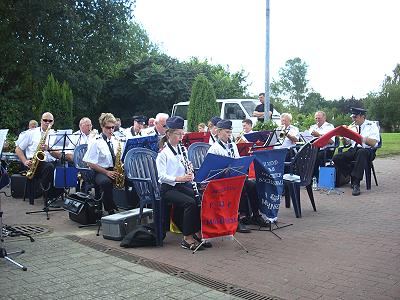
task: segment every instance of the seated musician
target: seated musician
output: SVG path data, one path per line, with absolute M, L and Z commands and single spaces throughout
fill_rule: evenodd
M 217 141 L 217 124 L 221 119 L 221 118 L 217 116 L 215 116 L 210 119 L 211 124 L 209 124 L 209 129 L 211 136 L 210 134 L 209 144 L 212 145 Z
M 239 219 L 237 231 L 243 233 L 247 233 L 251 231 L 246 227 L 246 223 L 249 223 L 260 226 L 267 226 L 266 222 L 259 213 L 260 203 L 257 195 L 256 184 L 255 180 L 246 179 L 242 192 L 239 207 Z M 236 144 L 232 142 L 231 138 L 232 134 L 232 122 L 229 120 L 222 120 L 217 123 L 217 142 L 215 143 L 209 148 L 208 153 L 236 158 L 240 157 Z M 249 220 L 250 213 L 250 208 L 253 214 L 252 218 Z
M 242 126 L 243 130 L 239 136 L 237 137 L 236 142 L 237 143 L 241 143 L 239 142 L 245 143 L 249 142 L 248 141 L 244 135 L 249 133 L 253 133 L 252 127 L 253 123 L 252 120 L 248 119 L 244 119 L 242 122 Z
M 204 123 L 199 123 L 198 126 L 198 132 L 205 132 L 207 131 L 206 124 Z
M 366 119 L 366 110 L 359 108 L 351 108 L 351 117 L 353 121 L 352 127 L 362 136 L 362 144 L 358 144 L 354 141 L 346 140 L 347 144 L 349 141 L 351 144 L 350 148 L 345 152 L 337 154 L 333 158 L 334 163 L 338 170 L 340 172 L 345 176 L 351 176 L 352 194 L 354 196 L 360 195 L 360 182 L 363 178 L 365 166 L 368 160 L 373 160 L 375 157 L 375 153 L 374 148 L 378 146 L 380 139 L 379 129 L 376 123 Z M 352 169 L 352 161 L 356 161 Z
M 125 129 L 124 133 L 126 137 L 126 139 L 130 139 L 135 137 L 139 137 L 141 136 L 141 132 L 144 127 L 145 122 L 146 124 L 147 118 L 144 116 L 133 116 L 132 118 L 133 126 L 130 127 Z
M 166 124 L 168 128 L 165 135 L 160 142 L 162 145 L 166 145 L 157 156 L 156 162 L 158 173 L 159 182 L 161 183 L 161 196 L 166 203 L 172 203 L 179 208 L 183 208 L 183 221 L 182 228 L 183 238 L 181 242 L 181 247 L 187 249 L 192 250 L 196 249 L 201 242 L 200 221 L 200 208 L 195 198 L 195 192 L 192 186 L 187 184 L 194 180 L 194 174 L 185 167 L 185 158 L 182 151 L 186 151 L 181 143 L 184 133 L 183 129 L 184 125 L 184 121 L 180 116 L 175 116 L 167 119 Z M 211 247 L 211 243 L 205 243 L 200 249 L 204 247 Z
M 321 111 L 317 111 L 315 114 L 315 119 L 316 123 L 310 126 L 309 131 L 311 135 L 317 138 L 321 136 L 334 129 L 334 126 L 326 121 L 326 116 L 325 112 Z M 319 150 L 316 162 L 314 168 L 314 175 L 318 181 L 319 175 L 319 167 L 325 167 L 324 162 L 325 163 L 324 159 L 332 159 L 335 149 L 324 149 L 330 145 L 320 148 Z M 331 139 L 327 144 L 333 144 L 334 140 Z
M 58 189 L 53 186 L 53 182 L 56 157 L 55 151 L 46 151 L 49 149 L 47 142 L 49 134 L 55 132 L 50 128 L 54 123 L 54 116 L 49 112 L 45 112 L 42 116 L 39 127 L 27 130 L 21 137 L 16 144 L 15 152 L 22 163 L 29 170 L 35 169 L 34 164 L 36 160 L 37 166 L 33 174 L 33 178 L 39 178 L 42 189 L 46 192 L 47 199 L 52 199 L 57 197 L 62 193 L 63 189 Z M 44 160 L 33 159 L 39 151 L 44 151 Z M 33 199 L 30 199 L 30 204 L 33 205 Z M 39 142 L 41 144 L 38 148 Z M 45 135 L 47 131 L 47 137 Z
M 90 168 L 95 171 L 95 182 L 100 187 L 103 192 L 103 202 L 104 210 L 108 212 L 109 215 L 114 214 L 114 212 L 117 208 L 113 199 L 113 181 L 120 175 L 114 169 L 116 157 L 116 153 L 118 148 L 118 140 L 113 135 L 116 121 L 114 116 L 110 113 L 102 113 L 99 119 L 99 121 L 102 132 L 99 136 L 88 144 L 88 148 L 82 160 L 87 163 Z
M 154 126 L 150 126 L 147 128 L 142 130 L 141 134 L 143 135 L 141 136 L 145 136 L 158 135 L 160 141 L 163 136 L 164 136 L 167 128 L 166 127 L 166 121 L 169 117 L 169 115 L 165 113 L 158 113 L 155 118 L 154 121 Z
M 120 118 L 116 118 L 116 126 L 114 130 L 114 135 L 118 138 L 125 138 L 125 130 L 122 126 L 121 128 L 121 120 Z
M 281 134 L 284 138 L 280 139 L 282 144 L 274 147 L 275 149 L 288 148 L 289 150 L 286 157 L 285 161 L 290 161 L 291 157 L 293 157 L 294 153 L 292 150 L 295 149 L 296 144 L 299 140 L 299 130 L 296 126 L 292 125 L 291 126 L 292 119 L 292 115 L 289 113 L 282 113 L 280 117 L 281 122 L 281 126 L 278 127 L 277 130 L 282 130 Z

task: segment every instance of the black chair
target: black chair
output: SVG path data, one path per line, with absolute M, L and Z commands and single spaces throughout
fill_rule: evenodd
M 380 140 L 378 144 L 375 148 L 371 149 L 371 153 L 370 158 L 365 166 L 364 170 L 366 186 L 366 189 L 369 190 L 371 189 L 371 178 L 372 180 L 371 172 L 373 176 L 376 186 L 378 186 L 378 183 L 374 166 L 373 161 L 375 159 L 376 153 L 377 150 L 382 147 L 382 138 L 380 135 Z M 345 145 L 338 147 L 338 153 L 342 153 L 344 149 L 348 148 L 351 146 L 349 145 Z M 355 162 L 356 161 L 352 161 L 352 165 L 354 166 Z
M 132 183 L 139 197 L 140 203 L 139 223 L 142 216 L 144 206 L 150 204 L 153 210 L 154 220 L 157 238 L 157 246 L 163 246 L 164 228 L 164 206 L 160 194 L 160 187 L 158 181 L 158 176 L 156 162 L 157 153 L 151 150 L 143 148 L 133 148 L 127 152 L 124 162 L 125 177 Z
M 301 218 L 300 190 L 300 186 L 305 186 L 311 202 L 314 211 L 316 211 L 315 203 L 311 183 L 312 185 L 312 179 L 318 148 L 314 147 L 309 141 L 300 149 L 290 162 L 285 162 L 285 173 L 283 177 L 285 188 L 285 201 L 286 207 L 290 207 L 290 197 L 292 201 L 296 217 Z
M 334 140 L 334 144 L 333 145 L 329 145 L 329 143 L 324 149 L 320 150 L 323 151 L 323 164 L 324 166 L 329 165 L 333 165 L 333 163 L 332 159 L 336 150 L 340 145 L 340 137 L 338 136 L 336 136 Z
M 90 189 L 95 188 L 96 190 L 95 181 L 95 172 L 89 168 L 85 162 L 84 163 L 83 158 L 87 150 L 88 145 L 87 144 L 83 144 L 77 146 L 74 151 L 73 157 L 73 161 L 75 166 L 78 170 L 79 174 L 80 172 L 81 181 L 79 184 L 80 186 L 82 182 L 82 187 L 79 189 L 83 192 L 87 194 L 88 193 Z
M 207 143 L 201 142 L 191 144 L 188 148 L 188 160 L 192 162 L 194 170 L 198 170 L 203 162 L 206 155 L 211 145 Z

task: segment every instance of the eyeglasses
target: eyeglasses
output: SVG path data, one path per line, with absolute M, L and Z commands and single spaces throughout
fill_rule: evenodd
M 47 123 L 51 123 L 54 121 L 50 119 L 42 119 L 42 121 Z
M 184 136 L 184 133 L 173 132 L 174 135 L 179 136 Z
M 104 126 L 104 128 L 109 129 L 113 129 L 116 127 L 114 126 Z

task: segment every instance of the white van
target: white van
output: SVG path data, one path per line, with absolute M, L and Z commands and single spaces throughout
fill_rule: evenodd
M 245 119 L 251 119 L 253 122 L 253 126 L 257 122 L 257 118 L 253 117 L 252 114 L 255 108 L 260 102 L 259 100 L 251 99 L 217 99 L 220 109 L 220 114 L 219 116 L 223 119 L 228 119 L 232 121 L 233 133 L 236 136 L 242 132 L 242 121 Z M 189 101 L 185 102 L 180 102 L 173 105 L 172 112 L 171 116 L 181 116 L 185 121 L 185 131 L 187 127 L 187 115 L 188 111 Z M 280 114 L 274 109 L 272 120 L 280 126 Z

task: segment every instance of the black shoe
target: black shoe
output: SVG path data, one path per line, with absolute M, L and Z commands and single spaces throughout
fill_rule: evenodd
M 268 227 L 269 225 L 268 221 L 267 221 L 260 215 L 254 215 L 251 220 L 251 224 L 261 227 Z
M 200 245 L 196 242 L 194 242 L 190 244 L 186 241 L 183 238 L 181 242 L 181 247 L 185 249 L 191 250 L 193 251 L 197 249 L 196 248 Z M 200 246 L 197 250 L 204 250 L 203 244 L 202 246 Z
M 240 222 L 245 225 L 250 225 L 252 224 L 252 220 L 251 218 L 246 216 L 247 217 L 242 217 L 240 218 Z
M 205 248 L 211 248 L 212 246 L 212 244 L 210 242 L 206 241 L 201 245 Z M 192 236 L 194 240 L 195 240 L 199 243 L 202 243 L 202 239 L 197 236 L 195 233 L 193 236 Z
M 240 220 L 238 223 L 237 230 L 235 231 L 242 233 L 250 233 L 251 231 L 250 229 L 245 226 L 247 225 L 242 224 Z
M 352 193 L 353 196 L 357 196 L 360 195 L 360 185 L 358 184 L 353 184 L 353 188 Z

